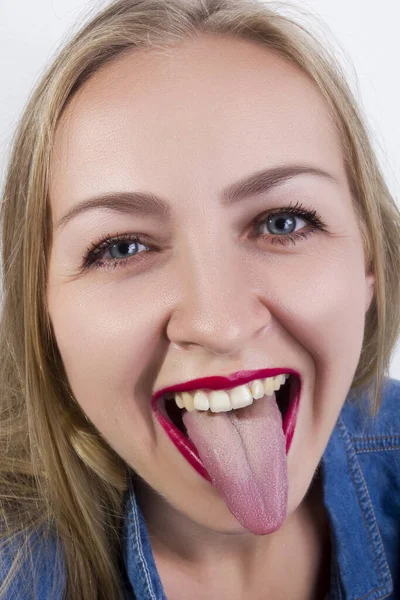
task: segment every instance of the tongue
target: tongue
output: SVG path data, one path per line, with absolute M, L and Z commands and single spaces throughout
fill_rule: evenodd
M 221 493 L 229 509 L 243 527 L 255 534 L 268 534 L 278 529 L 286 519 L 288 486 L 285 436 L 282 427 L 282 418 L 274 396 L 255 400 L 251 406 L 224 413 L 214 413 L 198 411 L 185 412 L 183 419 L 190 439 L 196 447 L 201 459 L 209 474 L 213 484 Z

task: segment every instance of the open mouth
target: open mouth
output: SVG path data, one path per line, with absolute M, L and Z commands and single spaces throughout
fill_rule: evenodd
M 183 413 L 187 410 L 184 408 L 179 408 L 175 401 L 174 395 L 168 393 L 159 400 L 160 408 L 164 414 L 171 422 L 184 436 L 189 437 L 183 421 Z M 285 423 L 285 419 L 289 409 L 291 396 L 291 388 L 295 383 L 295 376 L 290 374 L 288 378 L 285 382 L 275 393 L 277 404 L 282 416 L 282 422 Z
M 174 392 L 167 392 L 159 396 L 153 406 L 157 418 L 169 437 L 178 449 L 199 473 L 209 481 L 209 477 L 201 461 L 196 448 L 189 438 L 187 430 L 184 424 L 183 418 L 186 408 L 180 408 L 176 402 Z M 287 372 L 286 379 L 279 389 L 274 391 L 276 402 L 282 416 L 282 427 L 286 440 L 286 454 L 287 454 L 293 437 L 299 405 L 301 385 L 299 375 L 295 372 Z M 265 395 L 258 399 L 253 399 L 253 402 L 266 402 L 270 399 Z M 235 408 L 234 410 L 240 412 L 244 408 Z M 230 388 L 225 388 L 228 392 Z

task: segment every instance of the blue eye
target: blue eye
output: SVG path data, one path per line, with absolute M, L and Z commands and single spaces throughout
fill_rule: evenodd
M 268 217 L 264 222 L 266 224 L 268 232 L 273 235 L 285 235 L 293 233 L 297 231 L 307 225 L 306 221 L 296 216 L 282 213 L 283 214 L 273 215 Z
M 108 236 L 97 244 L 92 244 L 92 248 L 87 248 L 87 254 L 83 257 L 86 265 L 84 268 L 89 268 L 93 267 L 113 269 L 120 265 L 124 265 L 129 261 L 142 259 L 143 255 L 155 249 L 150 246 L 143 243 L 145 239 L 136 235 L 123 234 L 119 234 L 113 237 Z
M 108 249 L 111 258 L 116 259 L 121 259 L 126 258 L 130 256 L 133 256 L 138 253 L 138 247 L 142 244 L 139 244 L 136 240 L 131 243 L 127 241 L 124 241 L 113 244 Z

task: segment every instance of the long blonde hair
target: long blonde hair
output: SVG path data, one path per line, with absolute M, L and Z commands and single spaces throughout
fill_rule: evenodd
M 0 330 L 0 485 L 1 534 L 3 545 L 18 534 L 27 543 L 31 531 L 55 532 L 62 545 L 67 575 L 65 599 L 122 600 L 123 596 L 118 565 L 123 498 L 127 486 L 128 468 L 83 413 L 73 398 L 53 334 L 46 306 L 46 281 L 49 252 L 51 245 L 50 211 L 47 194 L 50 156 L 56 127 L 67 103 L 85 81 L 102 66 L 125 51 L 166 47 L 203 33 L 251 39 L 279 53 L 308 75 L 324 96 L 340 133 L 345 162 L 364 245 L 366 268 L 371 268 L 376 276 L 375 296 L 366 317 L 363 347 L 352 389 L 368 389 L 371 399 L 371 413 L 375 415 L 379 407 L 381 387 L 399 331 L 400 311 L 400 215 L 385 184 L 356 103 L 332 54 L 299 24 L 255 0 L 117 0 L 92 19 L 59 54 L 36 88 L 21 119 L 16 135 L 5 185 L 2 212 L 3 309 Z M 9 577 L 0 590 L 0 599 L 5 597 L 7 584 L 22 561 L 18 555 Z

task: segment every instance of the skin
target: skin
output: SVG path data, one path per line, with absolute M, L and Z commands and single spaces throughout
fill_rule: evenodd
M 339 138 L 322 96 L 299 70 L 255 42 L 203 36 L 166 51 L 133 52 L 113 62 L 94 75 L 70 102 L 58 127 L 52 158 L 50 192 L 53 226 L 47 299 L 53 327 L 72 390 L 80 406 L 117 453 L 148 483 L 138 487 L 138 495 L 152 534 L 152 547 L 168 598 L 216 598 L 319 598 L 323 558 L 327 553 L 327 524 L 318 482 L 311 483 L 353 379 L 361 351 L 365 316 L 373 295 L 374 277 L 365 271 L 363 249 L 345 171 Z M 269 367 L 292 367 L 303 376 L 303 390 L 295 434 L 288 456 L 289 493 L 287 518 L 278 532 L 258 537 L 246 531 L 229 511 L 218 492 L 193 469 L 178 452 L 152 414 L 150 400 L 155 390 L 195 378 Z M 328 228 L 286 246 L 272 242 L 273 235 L 263 226 L 264 239 L 254 236 L 253 220 L 260 214 L 298 201 L 315 210 Z M 59 220 L 83 201 L 102 193 L 148 191 L 163 198 L 170 208 L 171 218 L 124 213 L 102 208 L 85 211 L 58 227 Z M 225 207 L 221 202 L 222 189 L 255 172 L 283 165 L 300 165 L 325 170 L 336 180 L 303 173 L 270 190 Z M 83 256 L 90 245 L 115 234 L 143 234 L 148 240 L 139 250 L 140 261 L 131 258 L 113 268 L 82 270 Z M 103 261 L 111 263 L 110 255 L 103 252 Z M 297 228 L 311 229 L 303 220 Z M 161 252 L 145 251 L 156 246 Z

